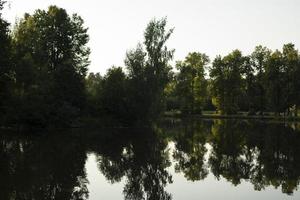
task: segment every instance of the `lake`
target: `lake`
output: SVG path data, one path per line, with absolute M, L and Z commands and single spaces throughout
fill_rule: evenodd
M 300 199 L 300 193 L 298 189 L 300 180 L 300 124 L 253 120 L 222 120 L 166 119 L 150 128 L 88 128 L 51 131 L 33 131 L 36 133 L 17 133 L 5 131 L 0 132 L 0 200 L 54 199 L 61 200 L 137 199 L 162 200 L 200 199 L 221 200 L 225 199 L 260 200 L 270 199 L 274 200 L 291 199 Z

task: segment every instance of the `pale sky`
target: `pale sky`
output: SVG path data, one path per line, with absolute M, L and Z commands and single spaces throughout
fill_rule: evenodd
M 91 63 L 89 67 L 91 72 L 96 72 L 105 73 L 107 69 L 113 65 L 120 66 L 124 66 L 124 60 L 126 51 L 136 46 L 138 42 L 142 42 L 144 29 L 149 21 L 153 18 L 159 18 L 167 16 L 169 27 L 175 27 L 174 32 L 169 41 L 168 46 L 176 49 L 175 54 L 175 60 L 182 60 L 189 52 L 194 51 L 205 53 L 210 56 L 211 60 L 218 54 L 224 55 L 235 49 L 239 49 L 246 54 L 250 53 L 256 45 L 261 44 L 273 49 L 281 49 L 284 43 L 292 42 L 296 45 L 296 49 L 300 47 L 300 0 L 105 0 L 6 0 L 10 2 L 10 8 L 6 5 L 3 15 L 4 18 L 13 24 L 17 18 L 21 18 L 25 12 L 31 13 L 38 8 L 46 9 L 50 5 L 56 5 L 66 9 L 69 14 L 77 13 L 85 20 L 85 24 L 89 29 L 90 40 L 89 45 L 92 52 L 90 57 Z

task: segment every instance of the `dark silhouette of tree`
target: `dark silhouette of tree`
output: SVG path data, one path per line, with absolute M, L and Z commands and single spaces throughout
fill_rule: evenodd
M 10 105 L 13 101 L 12 94 L 13 92 L 11 88 L 11 86 L 13 82 L 13 73 L 11 69 L 11 39 L 9 33 L 9 23 L 2 18 L 2 10 L 5 3 L 5 1 L 0 0 L 0 42 L 1 46 L 0 53 L 0 123 L 8 123 L 7 121 L 8 116 L 10 112 Z
M 85 101 L 84 80 L 87 70 L 89 50 L 86 46 L 88 40 L 87 29 L 83 27 L 83 22 L 82 18 L 75 14 L 70 17 L 64 9 L 54 6 L 50 6 L 48 10 L 36 10 L 33 15 L 26 14 L 20 21 L 15 28 L 13 35 L 13 41 L 14 45 L 16 66 L 15 71 L 16 75 L 17 97 L 20 101 L 20 107 L 16 110 L 20 115 L 19 119 L 21 123 L 38 124 L 44 126 L 51 123 L 66 125 L 70 125 L 73 119 L 78 116 L 84 107 Z
M 174 29 L 166 30 L 167 21 L 166 18 L 159 20 L 152 20 L 147 26 L 144 35 L 144 46 L 138 44 L 137 48 L 128 52 L 126 58 L 125 63 L 128 71 L 129 89 L 132 105 L 130 110 L 134 111 L 130 114 L 134 120 L 139 119 L 146 121 L 156 119 L 158 115 L 162 112 L 164 104 L 164 90 L 171 77 L 171 69 L 169 62 L 173 57 L 174 50 L 168 50 L 166 43 Z
M 118 119 L 122 121 L 126 120 L 127 110 L 127 101 L 126 88 L 127 84 L 126 81 L 126 76 L 121 67 L 113 67 L 108 70 L 106 75 L 104 76 L 102 86 L 102 93 L 101 101 L 104 113 L 118 120 Z
M 300 69 L 299 61 L 300 59 L 298 50 L 296 50 L 294 44 L 290 43 L 284 45 L 282 50 L 283 68 L 284 77 L 284 82 L 285 84 L 283 85 L 284 89 L 286 95 L 283 96 L 285 108 L 288 116 L 290 113 L 290 109 L 294 106 L 295 106 L 295 110 L 297 110 L 299 95 L 299 86 L 298 88 L 299 82 L 299 67 Z M 296 114 L 297 116 L 297 112 L 295 112 Z
M 85 85 L 86 87 L 87 104 L 85 116 L 92 117 L 99 117 L 101 114 L 103 110 L 102 101 L 101 99 L 103 95 L 102 96 L 103 86 L 103 77 L 99 74 L 101 73 L 90 73 L 86 79 Z
M 281 50 L 272 51 L 260 45 L 249 55 L 244 56 L 240 50 L 235 50 L 223 57 L 217 56 L 206 74 L 209 58 L 205 53 L 190 52 L 183 61 L 178 61 L 176 65 L 178 71 L 173 71 L 170 62 L 173 58 L 174 50 L 167 47 L 167 43 L 174 29 L 168 29 L 166 18 L 158 20 L 154 19 L 150 21 L 145 30 L 143 42 L 126 53 L 124 72 L 122 67 L 112 67 L 105 75 L 91 73 L 87 78 L 90 51 L 87 45 L 89 38 L 83 19 L 76 14 L 70 15 L 62 8 L 51 6 L 46 10 L 37 10 L 32 14 L 26 14 L 16 24 L 13 31 L 9 32 L 9 25 L 2 17 L 0 13 L 0 40 L 1 44 L 0 61 L 0 123 L 7 127 L 45 127 L 54 126 L 59 127 L 78 126 L 90 120 L 97 122 L 105 121 L 128 126 L 143 126 L 148 125 L 160 118 L 166 109 L 176 114 L 201 114 L 203 110 L 217 110 L 222 115 L 236 114 L 240 111 L 245 111 L 250 115 L 275 113 L 276 115 L 297 116 L 300 99 L 300 57 L 299 52 L 292 43 L 285 44 Z M 0 11 L 3 9 L 4 1 L 0 1 Z
M 256 98 L 256 102 L 251 103 L 257 105 L 252 105 L 260 111 L 260 115 L 262 115 L 265 110 L 266 110 L 267 106 L 266 90 L 265 83 L 265 72 L 267 63 L 270 57 L 271 51 L 265 47 L 263 47 L 260 45 L 255 47 L 255 49 L 250 56 L 251 60 L 252 69 L 254 72 L 254 79 L 255 83 L 254 90 L 255 90 L 254 94 L 249 94 L 254 96 L 258 98 Z
M 266 80 L 267 89 L 268 103 L 269 109 L 274 111 L 277 114 L 284 111 L 284 100 L 283 96 L 285 91 L 283 85 L 284 85 L 283 64 L 282 54 L 281 52 L 277 50 L 271 54 L 270 58 L 268 61 L 266 69 L 266 76 L 267 82 Z

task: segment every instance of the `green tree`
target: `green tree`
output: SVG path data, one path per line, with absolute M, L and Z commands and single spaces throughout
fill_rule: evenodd
M 254 70 L 252 66 L 251 65 L 251 61 L 249 56 L 245 56 L 245 60 L 243 73 L 244 85 L 242 89 L 242 98 L 240 99 L 239 106 L 242 110 L 244 110 L 248 111 L 248 115 L 256 114 L 255 113 L 255 112 L 257 109 L 258 100 L 257 95 L 257 83 Z
M 277 50 L 276 51 L 272 53 L 267 63 L 266 68 L 265 77 L 266 75 L 266 82 L 268 105 L 269 109 L 273 111 L 277 114 L 284 111 L 285 110 L 284 101 L 284 97 L 283 97 L 285 90 L 284 92 L 284 87 L 285 81 L 284 83 L 283 62 L 283 57 L 281 52 Z
M 300 59 L 298 50 L 296 50 L 294 44 L 290 43 L 284 45 L 283 48 L 282 52 L 284 80 L 285 84 L 283 86 L 285 89 L 285 95 L 281 98 L 284 98 L 285 110 L 286 110 L 288 115 L 290 114 L 290 110 L 294 105 L 296 111 L 299 104 L 299 93 L 300 95 L 299 89 L 300 91 L 299 82 L 299 63 Z
M 22 100 L 27 100 L 27 104 L 22 103 L 26 108 L 19 109 L 27 112 L 24 118 L 32 118 L 28 121 L 45 125 L 49 122 L 57 124 L 62 123 L 66 125 L 70 124 L 74 118 L 80 114 L 84 107 L 85 101 L 85 95 L 84 80 L 89 62 L 88 59 L 90 49 L 86 46 L 88 41 L 87 28 L 84 27 L 82 18 L 76 14 L 69 16 L 66 10 L 54 6 L 50 6 L 47 11 L 43 10 L 36 10 L 33 15 L 26 14 L 20 21 L 15 28 L 13 38 L 16 58 L 16 71 L 17 77 L 22 77 L 18 74 L 33 74 L 32 79 L 27 87 L 24 87 L 28 82 L 21 78 L 16 79 L 17 86 L 22 86 L 19 90 L 27 89 L 27 94 Z
M 180 100 L 182 112 L 187 113 L 201 113 L 205 100 L 207 93 L 207 82 L 205 79 L 205 68 L 209 62 L 209 59 L 207 55 L 195 52 L 189 53 L 183 62 L 180 61 L 176 63 L 176 67 L 179 71 L 176 77 L 177 84 L 176 87 L 178 95 Z
M 142 44 L 138 44 L 136 48 L 131 50 L 127 52 L 125 62 L 126 67 L 128 74 L 128 101 L 130 102 L 129 106 L 129 110 L 128 117 L 133 121 L 141 119 L 142 121 L 146 120 L 149 110 L 150 101 L 148 90 L 148 81 L 146 75 L 146 53 L 143 48 Z
M 87 100 L 87 107 L 86 112 L 85 114 L 90 117 L 93 117 L 100 116 L 101 113 L 103 109 L 102 110 L 102 105 L 101 100 L 103 89 L 103 77 L 99 74 L 101 73 L 90 73 L 86 79 L 85 84 L 86 88 Z
M 170 73 L 171 67 L 168 62 L 173 58 L 174 50 L 170 50 L 167 48 L 166 43 L 173 31 L 173 29 L 167 30 L 166 27 L 167 22 L 166 18 L 164 18 L 160 20 L 151 20 L 146 29 L 144 35 L 144 43 L 147 55 L 145 73 L 148 87 L 150 103 L 149 107 L 148 116 L 152 119 L 156 118 L 159 113 L 161 113 L 163 105 L 164 91 L 165 87 L 170 79 Z
M 12 102 L 12 88 L 11 88 L 14 77 L 13 78 L 13 73 L 11 69 L 11 39 L 9 33 L 9 23 L 2 18 L 2 11 L 5 1 L 0 0 L 0 42 L 1 46 L 0 53 L 0 117 L 0 122 L 5 123 L 7 117 L 5 116 L 8 114 L 9 108 Z
M 127 79 L 126 76 L 121 67 L 111 67 L 107 72 L 103 79 L 103 86 L 101 100 L 104 113 L 105 114 L 113 118 L 122 122 L 126 122 L 127 108 L 127 104 L 126 83 Z
M 215 59 L 210 70 L 210 76 L 212 80 L 212 86 L 214 98 L 214 102 L 221 113 L 226 114 L 235 114 L 238 110 L 238 100 L 240 96 L 242 91 L 242 87 L 243 83 L 242 74 L 244 71 L 244 67 L 245 59 L 242 54 L 239 50 L 236 50 L 231 53 L 223 58 L 219 56 Z
M 166 45 L 166 43 L 173 31 L 173 29 L 167 30 L 166 27 L 167 22 L 166 18 L 159 20 L 152 20 L 147 26 L 144 35 L 144 46 L 140 45 L 135 49 L 127 53 L 126 59 L 125 63 L 128 71 L 129 87 L 129 91 L 132 97 L 131 101 L 134 108 L 131 110 L 135 111 L 131 115 L 133 119 L 148 120 L 154 119 L 162 112 L 164 104 L 164 90 L 171 78 L 171 69 L 169 62 L 173 57 L 174 50 L 169 50 Z
M 260 114 L 264 114 L 263 113 L 266 108 L 267 104 L 266 96 L 265 79 L 265 75 L 266 65 L 269 59 L 271 52 L 272 51 L 267 48 L 260 45 L 255 47 L 255 49 L 251 55 L 250 54 L 252 69 L 254 70 L 256 86 L 256 95 L 258 98 L 256 105 L 257 108 L 260 112 Z

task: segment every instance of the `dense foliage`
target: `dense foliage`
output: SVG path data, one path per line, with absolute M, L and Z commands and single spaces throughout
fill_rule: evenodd
M 152 121 L 158 117 L 164 109 L 165 101 L 165 89 L 172 77 L 171 68 L 168 62 L 172 59 L 174 50 L 170 50 L 166 47 L 166 43 L 174 29 L 167 30 L 166 27 L 167 20 L 164 18 L 160 20 L 152 20 L 146 28 L 144 35 L 144 44 L 138 44 L 136 48 L 128 51 L 125 60 L 125 70 L 120 67 L 111 67 L 103 77 L 98 74 L 90 73 L 86 81 L 88 99 L 90 99 L 89 106 L 90 110 L 86 111 L 89 115 L 94 114 L 99 117 L 99 115 L 115 119 L 123 124 L 133 125 Z M 98 112 L 94 113 L 95 108 Z
M 179 111 L 183 114 L 200 114 L 205 110 L 215 110 L 222 114 L 235 114 L 239 111 L 244 111 L 251 115 L 272 112 L 276 114 L 296 115 L 300 102 L 300 56 L 298 51 L 292 43 L 285 44 L 282 50 L 272 51 L 265 47 L 257 46 L 251 55 L 244 56 L 241 51 L 235 50 L 224 56 L 217 56 L 211 63 L 208 56 L 204 53 L 194 52 L 189 53 L 184 60 L 176 62 L 176 70 L 172 71 L 171 62 L 175 50 L 167 48 L 166 44 L 174 29 L 167 29 L 167 22 L 165 18 L 159 20 L 153 19 L 147 26 L 144 33 L 144 41 L 126 53 L 124 67 L 112 67 L 103 75 L 91 73 L 87 75 L 90 51 L 87 45 L 89 38 L 83 19 L 76 14 L 70 15 L 63 9 L 52 5 L 47 10 L 37 10 L 32 14 L 25 14 L 23 18 L 18 21 L 11 32 L 8 23 L 0 16 L 0 41 L 1 45 L 0 58 L 0 123 L 4 126 L 37 126 L 41 127 L 52 126 L 70 126 L 79 123 L 78 119 L 88 118 L 111 119 L 121 124 L 134 125 L 155 120 L 165 111 Z M 0 0 L 0 12 L 5 2 Z
M 243 56 L 240 51 L 236 50 L 224 57 L 217 57 L 212 64 L 210 71 L 210 76 L 212 83 L 213 100 L 218 110 L 226 114 L 230 114 L 235 113 L 240 110 L 247 111 L 251 114 L 257 113 L 262 114 L 266 111 L 273 112 L 276 114 L 282 113 L 290 115 L 292 110 L 296 116 L 299 103 L 299 98 L 300 56 L 298 51 L 293 44 L 289 43 L 284 45 L 282 51 L 277 50 L 273 52 L 265 47 L 257 46 L 254 51 L 250 56 Z
M 47 126 L 51 124 L 58 126 L 62 126 L 69 125 L 74 118 L 78 117 L 85 107 L 85 87 L 84 83 L 88 64 L 89 49 L 86 45 L 88 41 L 87 29 L 83 27 L 83 20 L 77 15 L 69 16 L 65 10 L 51 5 L 48 10 L 36 10 L 33 15 L 25 14 L 23 19 L 18 22 L 8 39 L 5 38 L 9 31 L 3 31 L 3 40 L 12 40 L 3 44 L 10 45 L 11 51 L 6 51 L 5 60 L 1 62 L 2 77 L 7 80 L 3 86 L 9 84 L 9 92 L 3 93 L 10 96 L 9 104 L 5 104 L 4 109 L 7 113 L 4 123 L 22 125 Z M 7 65 L 9 57 L 12 61 Z

